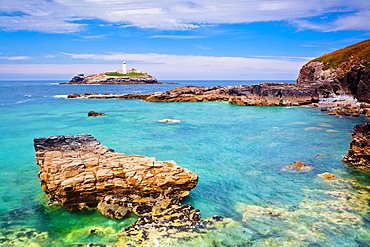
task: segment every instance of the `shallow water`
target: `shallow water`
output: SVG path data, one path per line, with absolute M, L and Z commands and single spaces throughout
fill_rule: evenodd
M 64 99 L 63 95 L 92 92 L 101 93 L 143 93 L 169 90 L 182 85 L 222 86 L 258 83 L 250 81 L 179 81 L 178 85 L 169 84 L 157 85 L 58 85 L 56 81 L 2 81 L 0 85 L 0 127 L 0 221 L 0 246 L 65 246 L 82 243 L 98 243 L 113 246 L 117 243 L 116 234 L 135 220 L 136 216 L 130 215 L 124 220 L 119 221 L 107 219 L 95 211 L 69 212 L 61 207 L 47 205 L 47 199 L 41 189 L 37 175 L 38 169 L 34 159 L 33 138 L 84 133 L 91 134 L 105 146 L 112 148 L 117 152 L 155 157 L 159 160 L 173 160 L 199 175 L 199 183 L 184 201 L 201 210 L 203 219 L 219 214 L 230 219 L 234 222 L 217 233 L 213 233 L 179 243 L 171 239 L 158 240 L 158 246 L 297 246 L 367 246 L 370 241 L 369 226 L 369 173 L 349 168 L 340 160 L 348 150 L 353 126 L 367 121 L 365 117 L 353 118 L 341 118 L 326 115 L 316 109 L 304 107 L 246 107 L 231 105 L 224 102 L 170 103 L 143 102 L 139 100 L 96 100 Z M 284 167 L 299 160 L 312 167 L 309 171 L 302 172 L 286 171 Z M 316 176 L 324 172 L 332 173 L 341 180 L 328 181 Z M 107 113 L 103 117 L 88 118 L 87 114 L 90 110 Z M 179 119 L 182 123 L 160 123 L 156 121 L 167 118 Z

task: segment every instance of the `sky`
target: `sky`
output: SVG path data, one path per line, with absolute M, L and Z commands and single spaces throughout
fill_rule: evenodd
M 370 0 L 223 0 L 193 0 L 186 1 L 162 0 L 0 0 L 0 80 L 63 80 L 68 81 L 76 74 L 83 73 L 87 75 L 104 72 L 120 71 L 122 62 L 126 61 L 128 69 L 133 68 L 146 72 L 159 80 L 295 80 L 301 67 L 313 58 L 370 38 Z

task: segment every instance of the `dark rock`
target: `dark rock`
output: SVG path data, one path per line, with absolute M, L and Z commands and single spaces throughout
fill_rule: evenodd
M 86 79 L 85 78 L 84 74 L 78 74 L 76 75 L 72 78 L 70 82 L 77 83 L 82 82 Z
M 104 113 L 98 113 L 94 111 L 90 111 L 88 114 L 88 116 L 102 116 L 106 114 Z

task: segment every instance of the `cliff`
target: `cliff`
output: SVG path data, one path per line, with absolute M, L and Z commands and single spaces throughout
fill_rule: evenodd
M 370 102 L 370 40 L 366 40 L 361 42 L 319 57 L 310 61 L 301 68 L 297 81 L 297 85 L 301 87 L 310 89 L 314 88 L 319 90 L 320 98 L 343 96 L 345 95 L 354 97 L 360 101 L 366 102 Z
M 172 161 L 162 162 L 150 157 L 131 155 L 126 155 L 122 153 L 116 153 L 112 150 L 102 145 L 92 135 L 80 134 L 76 137 L 72 136 L 59 136 L 33 139 L 36 152 L 36 161 L 40 168 L 39 175 L 42 188 L 49 197 L 51 202 L 62 204 L 68 210 L 88 209 L 97 207 L 102 214 L 108 217 L 120 219 L 130 210 L 138 215 L 145 215 L 162 212 L 170 206 L 179 205 L 180 200 L 189 194 L 191 189 L 197 185 L 198 179 L 197 174 L 179 166 Z
M 86 76 L 83 74 L 78 74 L 73 77 L 70 82 L 66 83 L 60 83 L 63 84 L 161 84 L 157 79 L 151 76 L 146 73 L 140 72 L 133 72 L 126 74 L 121 74 L 117 71 L 118 72 L 112 72 L 100 73 L 88 76 Z

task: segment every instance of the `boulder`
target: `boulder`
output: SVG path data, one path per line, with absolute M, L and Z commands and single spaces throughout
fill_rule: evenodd
M 356 125 L 352 134 L 352 139 L 348 153 L 344 156 L 342 160 L 353 166 L 363 168 L 370 168 L 370 121 L 360 125 Z
M 289 164 L 285 166 L 286 171 L 287 170 L 304 171 L 310 170 L 313 169 L 312 167 L 308 166 L 302 162 L 300 161 L 296 161 L 293 165 Z
M 103 145 L 92 136 L 87 134 L 80 134 L 76 136 L 58 136 L 34 139 L 34 145 L 36 152 L 36 161 L 40 168 L 38 175 L 40 179 L 42 190 L 50 197 L 50 201 L 61 204 L 68 210 L 78 210 L 98 207 L 101 212 L 108 217 L 118 219 L 123 217 L 130 210 L 138 215 L 147 215 L 160 212 L 172 205 L 178 205 L 181 199 L 189 194 L 191 189 L 195 187 L 198 181 L 197 174 L 179 166 L 173 161 L 162 162 L 150 157 L 117 153 Z

